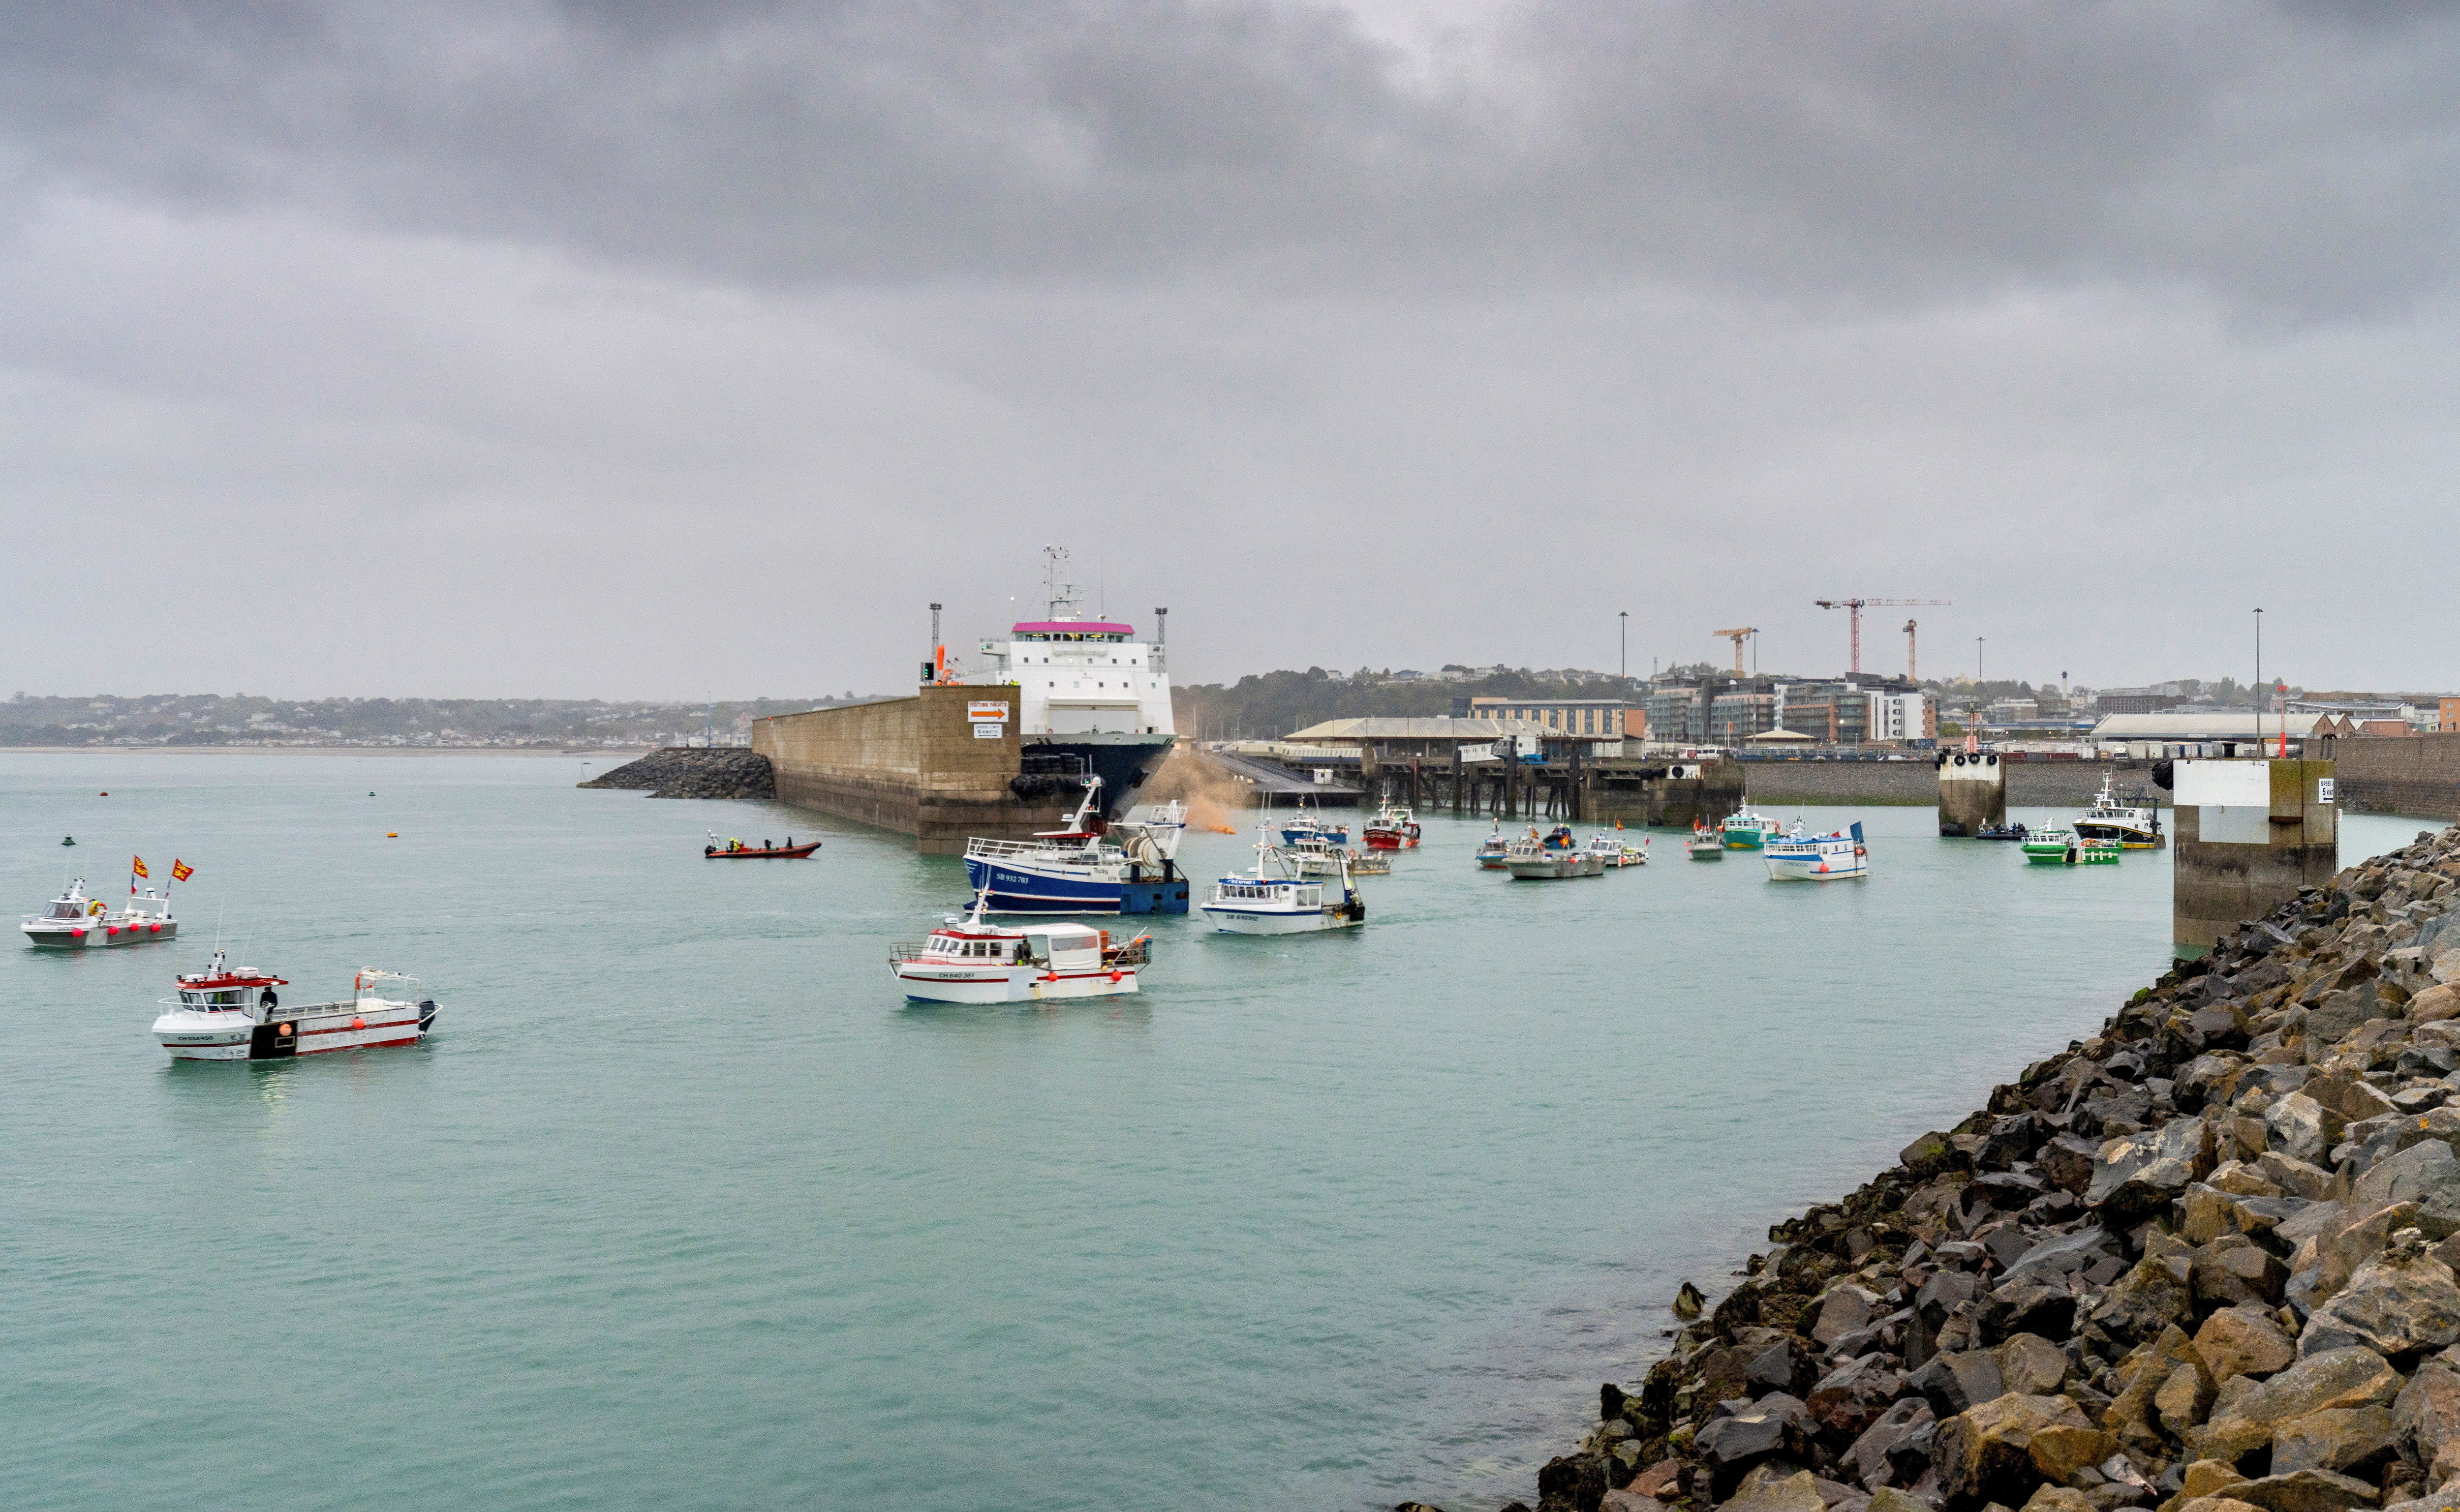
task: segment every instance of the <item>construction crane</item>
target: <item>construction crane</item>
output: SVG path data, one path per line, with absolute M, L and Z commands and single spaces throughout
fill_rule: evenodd
M 1826 609 L 1843 607 L 1848 609 L 1851 626 L 1851 650 L 1850 672 L 1859 674 L 1859 616 L 1862 609 L 1869 606 L 1944 606 L 1953 602 L 1948 600 L 1914 600 L 1896 598 L 1847 598 L 1813 600 L 1817 606 Z
M 1744 646 L 1746 640 L 1759 633 L 1757 627 L 1741 627 L 1711 632 L 1714 637 L 1728 639 L 1733 643 L 1735 675 L 1740 676 L 1744 674 Z

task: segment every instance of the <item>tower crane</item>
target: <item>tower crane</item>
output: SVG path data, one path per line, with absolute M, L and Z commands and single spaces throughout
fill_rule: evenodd
M 1733 643 L 1734 659 L 1734 671 L 1737 676 L 1744 674 L 1744 644 L 1747 639 L 1755 636 L 1758 632 L 1757 627 L 1741 627 L 1711 632 L 1713 637 L 1728 639 Z
M 1855 674 L 1859 673 L 1859 614 L 1866 606 L 1944 606 L 1953 602 L 1948 600 L 1919 600 L 1876 598 L 1844 598 L 1813 600 L 1817 606 L 1826 609 L 1843 607 L 1848 609 L 1851 627 L 1851 651 L 1850 671 Z

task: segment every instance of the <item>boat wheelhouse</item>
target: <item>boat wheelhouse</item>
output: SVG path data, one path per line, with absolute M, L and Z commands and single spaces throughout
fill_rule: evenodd
M 909 1001 L 980 1004 L 1084 998 L 1138 993 L 1138 969 L 1150 962 L 1150 935 L 1143 934 L 1114 947 L 1107 932 L 1069 921 L 1009 929 L 986 923 L 990 892 L 983 889 L 968 915 L 951 916 L 922 941 L 895 943 L 888 954 L 891 969 Z
M 1766 839 L 1761 850 L 1771 881 L 1808 880 L 1820 881 L 1859 879 L 1868 876 L 1868 854 L 1861 824 L 1854 823 L 1848 830 L 1820 835 L 1807 834 L 1799 819 L 1789 832 Z
M 1703 820 L 1696 822 L 1686 850 L 1693 861 L 1723 860 L 1725 847 L 1720 830 L 1709 826 Z
M 285 1009 L 275 990 L 288 981 L 255 968 L 228 966 L 225 951 L 217 950 L 206 972 L 180 976 L 175 998 L 161 999 L 166 1011 L 155 1020 L 152 1033 L 176 1060 L 261 1060 L 344 1050 L 412 1044 L 428 1033 L 437 1009 L 434 1000 L 388 997 L 388 991 L 410 991 L 418 985 L 414 977 L 371 969 L 358 972 L 349 999 Z
M 1506 855 L 1505 869 L 1516 880 L 1550 880 L 1602 875 L 1607 866 L 1602 854 L 1591 849 L 1573 846 L 1568 827 L 1561 827 L 1542 838 L 1533 837 L 1513 843 Z
M 58 948 L 92 948 L 153 942 L 177 937 L 178 928 L 167 894 L 158 897 L 150 887 L 140 895 L 133 893 L 121 907 L 115 910 L 105 901 L 86 894 L 82 878 L 77 878 L 40 913 L 22 915 L 21 930 L 31 945 Z
M 1350 840 L 1347 823 L 1325 819 L 1317 811 L 1303 808 L 1281 830 L 1283 844 L 1294 846 L 1305 841 L 1319 841 L 1335 846 L 1347 846 Z

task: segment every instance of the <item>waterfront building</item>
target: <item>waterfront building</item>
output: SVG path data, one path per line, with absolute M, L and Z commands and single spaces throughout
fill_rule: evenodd
M 1645 713 L 1620 698 L 1552 700 L 1491 696 L 1468 698 L 1465 713 L 1471 719 L 1503 719 L 1534 722 L 1557 737 L 1582 736 L 1601 739 L 1644 738 L 1649 725 Z

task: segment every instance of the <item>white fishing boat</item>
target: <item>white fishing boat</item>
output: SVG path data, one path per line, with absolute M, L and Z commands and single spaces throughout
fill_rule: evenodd
M 2106 772 L 2100 790 L 2091 807 L 2074 822 L 2073 832 L 2079 840 L 2113 842 L 2123 849 L 2158 849 L 2164 844 L 2156 808 L 2120 803 L 2114 792 L 2114 772 Z
M 1297 876 L 1304 878 L 1338 877 L 1353 859 L 1348 851 L 1317 834 L 1309 833 L 1280 848 Z
M 1138 993 L 1138 970 L 1150 961 L 1150 936 L 1144 934 L 1114 947 L 1107 932 L 1072 922 L 1039 923 L 1020 929 L 986 924 L 989 890 L 978 891 L 972 911 L 964 916 L 952 915 L 922 941 L 893 944 L 888 962 L 909 1001 L 980 1004 L 1084 998 Z
M 1601 830 L 1594 835 L 1586 850 L 1601 860 L 1605 870 L 1618 870 L 1644 865 L 1647 860 L 1646 838 L 1637 847 L 1626 844 L 1618 832 Z
M 1861 878 L 1868 875 L 1868 856 L 1861 824 L 1856 823 L 1847 830 L 1822 835 L 1807 834 L 1799 818 L 1784 835 L 1766 837 L 1761 850 L 1771 881 L 1799 880 L 1822 881 Z
M 351 998 L 285 1009 L 275 990 L 288 981 L 252 967 L 228 967 L 225 952 L 217 949 L 206 971 L 179 976 L 177 997 L 161 999 L 166 1011 L 154 1021 L 152 1032 L 175 1059 L 209 1060 L 262 1060 L 343 1050 L 414 1044 L 428 1032 L 437 1009 L 433 999 L 392 998 L 387 992 L 415 988 L 416 978 L 370 969 L 356 975 Z
M 1706 820 L 1696 821 L 1686 850 L 1693 861 L 1710 861 L 1724 859 L 1725 847 L 1719 830 L 1707 825 Z
M 1345 857 L 1334 884 L 1298 876 L 1293 863 L 1272 843 L 1269 819 L 1259 829 L 1258 861 L 1251 873 L 1227 875 L 1215 883 L 1201 910 L 1212 920 L 1216 931 L 1250 934 L 1284 934 L 1340 929 L 1363 924 L 1367 915 L 1364 901 L 1351 882 Z
M 1569 827 L 1559 827 L 1540 839 L 1535 835 L 1514 843 L 1507 851 L 1505 868 L 1516 880 L 1552 880 L 1602 875 L 1607 867 L 1601 855 L 1593 850 L 1575 846 Z
M 133 892 L 125 904 L 115 910 L 104 900 L 86 895 L 82 878 L 77 878 L 41 913 L 22 916 L 21 930 L 32 946 L 61 948 L 91 948 L 152 942 L 176 937 L 179 927 L 166 893 L 159 898 L 150 887 L 140 896 Z

